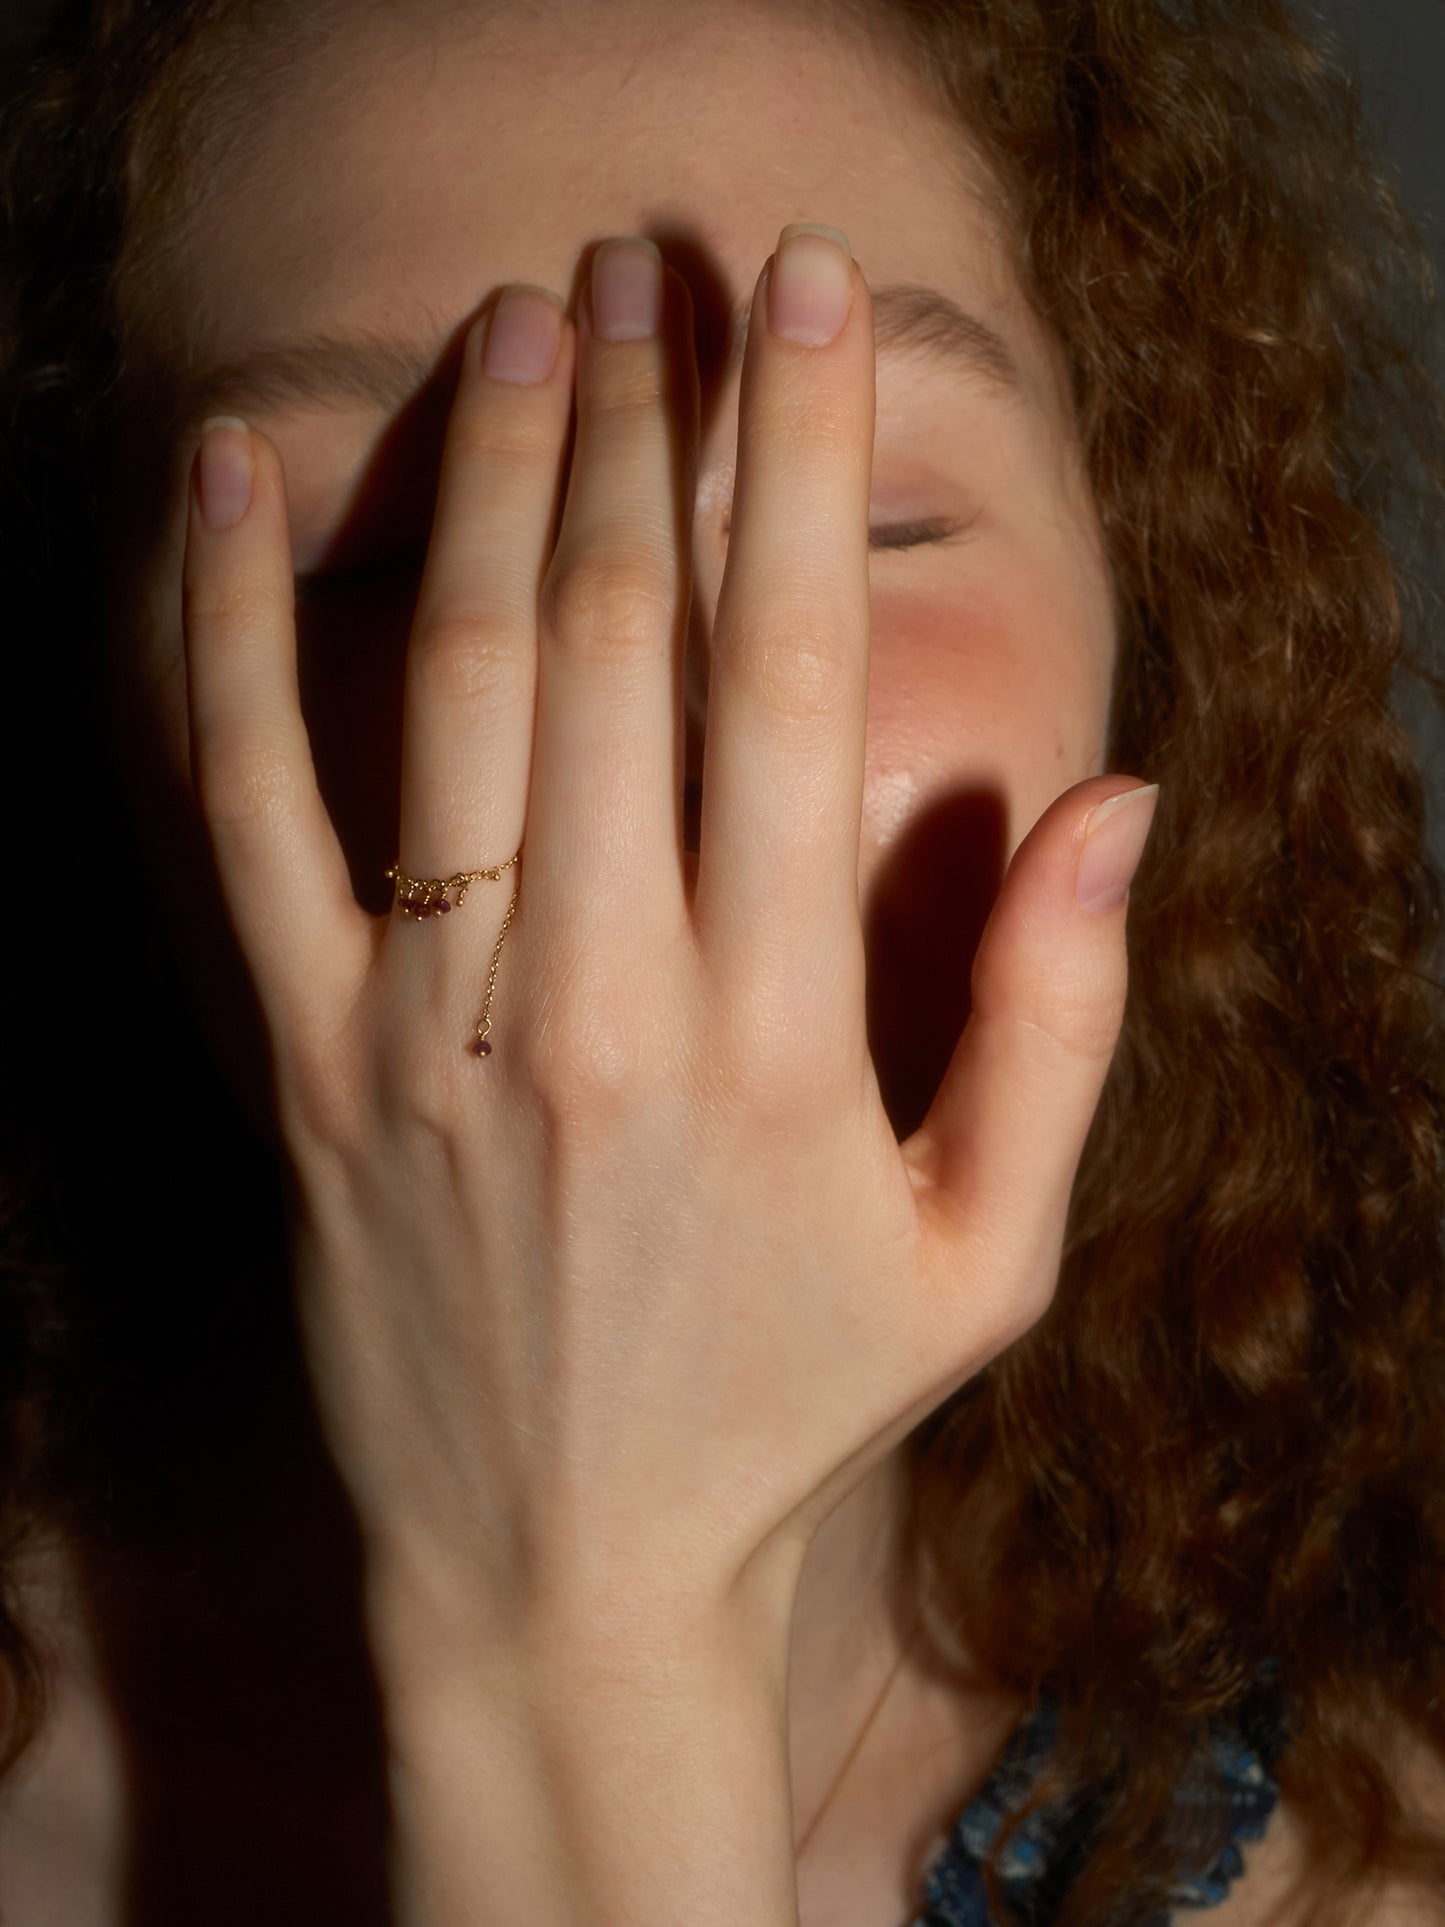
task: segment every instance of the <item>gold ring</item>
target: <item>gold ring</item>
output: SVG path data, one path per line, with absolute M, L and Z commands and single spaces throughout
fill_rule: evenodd
M 406 917 L 421 918 L 450 912 L 453 907 L 460 907 L 471 884 L 485 880 L 497 880 L 519 860 L 523 850 L 521 846 L 506 863 L 475 871 L 458 873 L 448 878 L 417 878 L 404 871 L 397 862 L 384 873 L 395 885 L 394 903 Z M 518 891 L 514 890 L 492 957 L 483 1009 L 469 1048 L 473 1054 L 485 1057 L 493 1051 L 489 1036 L 491 1022 L 489 1014 L 502 944 L 516 908 Z

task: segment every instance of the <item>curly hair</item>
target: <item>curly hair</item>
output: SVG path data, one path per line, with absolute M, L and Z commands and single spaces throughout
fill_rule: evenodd
M 1115 585 L 1120 635 L 1108 763 L 1162 784 L 1157 822 L 1131 902 L 1129 1009 L 1074 1187 L 1058 1291 L 1046 1319 L 922 1424 L 908 1441 L 912 1538 L 940 1652 L 961 1627 L 973 1667 L 1012 1693 L 1057 1695 L 1063 1715 L 1049 1770 L 988 1857 L 990 1906 L 1010 1918 L 998 1865 L 1015 1830 L 1041 1802 L 1104 1788 L 1098 1825 L 1055 1917 L 1061 1927 L 1133 1922 L 1166 1899 L 1181 1848 L 1171 1799 L 1212 1719 L 1241 1716 L 1274 1676 L 1291 1738 L 1275 1773 L 1306 1834 L 1310 1919 L 1329 1922 L 1379 1879 L 1445 1889 L 1445 1831 L 1395 1783 L 1403 1742 L 1445 1768 L 1445 1048 L 1437 979 L 1445 889 L 1428 847 L 1425 783 L 1398 701 L 1405 675 L 1445 704 L 1420 567 L 1445 503 L 1445 405 L 1429 371 L 1436 305 L 1428 258 L 1365 127 L 1349 63 L 1280 0 L 815 0 L 821 15 L 905 52 L 989 164 L 1024 288 L 1063 346 Z M 13 79 L 1 145 L 0 381 L 5 568 L 65 647 L 17 653 L 24 714 L 61 700 L 94 742 L 95 790 L 56 804 L 55 836 L 94 836 L 98 788 L 111 781 L 102 708 L 77 670 L 100 627 L 99 486 L 126 376 L 116 268 L 165 238 L 136 191 L 181 151 L 191 103 L 219 85 L 224 31 L 286 31 L 267 0 L 72 0 Z M 20 1366 L 5 1380 L 0 1469 L 11 1520 L 0 1545 L 93 1480 L 97 1432 L 78 1386 L 97 1355 L 75 1269 L 42 1268 L 33 1251 L 75 1241 L 55 1163 L 101 1153 L 41 1099 L 55 1030 L 38 1027 L 4 1150 L 33 1193 L 2 1275 Z M 39 1676 L 14 1613 L 0 1620 L 17 1748 L 38 1714 Z M 146 900 L 118 826 L 125 889 L 104 900 L 123 931 Z M 77 988 L 50 956 L 26 992 L 44 1010 Z M 268 1183 L 265 1155 L 241 1163 L 246 1183 Z M 15 758 L 9 780 L 36 783 L 35 760 Z

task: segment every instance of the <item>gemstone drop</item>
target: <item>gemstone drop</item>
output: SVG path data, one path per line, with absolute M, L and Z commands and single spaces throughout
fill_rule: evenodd
M 473 1045 L 474 1055 L 485 1056 L 491 1053 L 492 1047 L 490 1041 L 486 1039 L 480 1039 Z
M 441 898 L 434 904 L 433 908 L 439 913 L 449 912 L 452 907 L 451 903 L 445 898 Z

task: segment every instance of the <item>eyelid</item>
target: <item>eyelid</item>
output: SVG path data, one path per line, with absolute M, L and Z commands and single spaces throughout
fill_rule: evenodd
M 343 593 L 381 581 L 419 579 L 425 564 L 413 556 L 357 565 L 353 569 L 297 575 L 293 578 L 296 600 L 305 601 Z M 870 528 L 870 551 L 904 550 L 927 545 L 940 545 L 968 532 L 975 518 L 956 521 L 945 518 L 928 518 L 909 522 L 876 525 Z M 876 541 L 871 538 L 882 535 L 894 538 L 890 541 Z
M 880 524 L 870 527 L 870 548 L 886 549 L 890 548 L 903 549 L 926 545 L 939 545 L 968 532 L 976 518 L 972 517 L 960 521 L 945 518 L 925 518 L 909 522 Z M 874 542 L 871 538 L 876 535 L 887 535 L 896 538 L 890 542 Z

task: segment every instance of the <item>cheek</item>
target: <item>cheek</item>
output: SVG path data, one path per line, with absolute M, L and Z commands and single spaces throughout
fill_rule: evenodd
M 1053 574 L 1034 557 L 1008 560 L 973 582 L 928 592 L 874 593 L 864 814 L 865 857 L 877 862 L 917 812 L 953 793 L 992 794 L 1003 819 L 1005 862 L 1057 794 L 1100 769 L 1106 735 L 1110 662 L 1107 625 L 1098 596 L 1080 593 L 1081 575 L 1068 575 L 1069 593 L 1061 593 Z
M 885 1105 L 900 1141 L 922 1122 L 968 1016 L 971 962 L 1015 848 L 1058 793 L 1099 770 L 1107 726 L 1109 633 L 1078 572 L 1052 576 L 1035 555 L 1000 568 L 995 550 L 986 577 L 929 592 L 874 592 L 859 896 L 868 958 L 868 1035 Z

